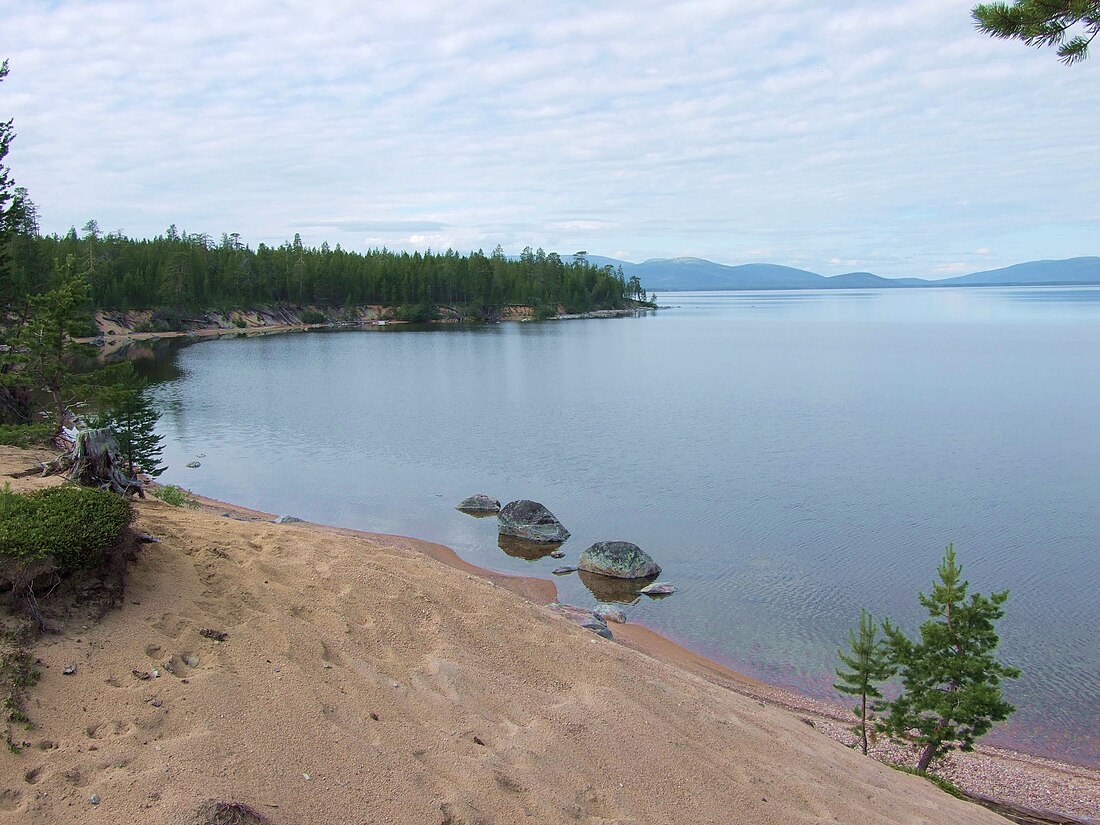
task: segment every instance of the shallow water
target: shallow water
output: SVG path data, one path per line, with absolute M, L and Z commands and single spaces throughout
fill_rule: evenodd
M 1001 632 L 1003 658 L 1026 672 L 1008 691 L 1019 712 L 987 740 L 1094 765 L 1100 764 L 1100 645 L 1096 633 L 1100 579 L 1100 380 L 1100 288 L 1008 288 L 685 294 L 661 296 L 672 308 L 636 318 L 297 334 L 224 340 L 164 349 L 149 370 L 155 375 L 170 468 L 161 480 L 234 502 L 327 523 L 436 540 L 485 567 L 545 576 L 598 539 L 633 540 L 654 556 L 681 591 L 660 601 L 643 597 L 627 609 L 630 617 L 758 678 L 829 698 L 836 650 L 864 606 L 914 629 L 921 618 L 916 592 L 929 589 L 946 543 L 955 542 L 967 578 L 978 591 L 1012 590 Z M 499 548 L 494 520 L 464 516 L 452 506 L 475 492 L 544 502 L 573 533 L 562 561 Z M 592 605 L 594 595 L 577 574 L 554 578 L 563 600 Z M 600 593 L 629 603 L 632 592 Z M 201 468 L 183 467 L 201 453 Z

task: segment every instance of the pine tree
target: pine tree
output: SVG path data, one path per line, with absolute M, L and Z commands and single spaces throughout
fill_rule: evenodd
M 933 759 L 956 748 L 970 752 L 976 739 L 989 731 L 994 723 L 1006 719 L 1016 709 L 1002 697 L 1001 680 L 1018 678 L 1019 669 L 1002 664 L 994 657 L 999 640 L 993 623 L 1005 616 L 1002 606 L 1008 597 L 1008 590 L 985 596 L 976 593 L 968 595 L 969 585 L 956 562 L 954 546 L 949 544 L 938 571 L 939 578 L 929 595 L 920 594 L 919 600 L 932 617 L 921 625 L 919 641 L 913 641 L 887 620 L 883 627 L 893 661 L 899 666 L 904 691 L 891 703 L 884 727 L 888 732 L 911 741 L 922 749 L 917 768 L 925 771 Z
M 877 638 L 878 626 L 871 614 L 862 608 L 858 634 L 853 628 L 849 630 L 849 654 L 838 649 L 838 657 L 850 670 L 835 669 L 839 682 L 834 684 L 834 688 L 842 693 L 860 697 L 860 704 L 852 709 L 860 722 L 852 729 L 860 738 L 863 755 L 868 754 L 869 723 L 874 712 L 882 709 L 883 695 L 875 684 L 890 678 L 896 670 L 890 659 L 885 640 Z
M 138 471 L 155 478 L 168 469 L 160 464 L 163 448 L 163 437 L 154 431 L 159 417 L 149 397 L 147 380 L 135 374 L 130 363 L 125 363 L 129 368 L 118 380 L 117 384 L 102 393 L 103 402 L 106 408 L 98 422 L 98 426 L 108 426 L 114 431 L 128 475 L 134 477 Z
M 995 37 L 1007 39 L 1018 39 L 1030 46 L 1057 46 L 1058 57 L 1067 65 L 1082 61 L 1087 57 L 1089 45 L 1100 33 L 1100 0 L 1015 0 L 1011 4 L 1004 2 L 983 3 L 973 7 L 972 16 L 979 30 Z
M 15 226 L 19 216 L 15 196 L 15 184 L 10 175 L 10 169 L 5 163 L 14 136 L 13 121 L 9 119 L 0 123 L 0 298 L 8 299 L 7 285 L 11 277 L 11 266 L 10 243 L 14 235 Z M 4 60 L 0 65 L 0 83 L 8 75 L 8 61 Z M 5 320 L 0 313 L 0 327 Z M 0 302 L 0 309 L 5 309 L 6 305 Z
M 32 389 L 45 393 L 49 399 L 51 421 L 55 433 L 62 430 L 71 405 L 80 399 L 80 392 L 87 388 L 87 379 L 77 373 L 73 365 L 74 359 L 88 348 L 74 340 L 84 332 L 86 324 L 81 312 L 88 299 L 89 289 L 84 277 L 73 272 L 73 260 L 71 256 L 64 263 L 57 266 L 58 288 L 28 298 L 29 317 L 10 337 L 12 348 L 9 359 L 17 368 L 19 379 Z

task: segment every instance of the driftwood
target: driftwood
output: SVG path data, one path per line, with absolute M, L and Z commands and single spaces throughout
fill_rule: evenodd
M 64 473 L 71 482 L 85 486 L 106 489 L 125 495 L 136 494 L 144 499 L 143 486 L 139 480 L 132 478 L 124 471 L 125 463 L 120 455 L 116 438 L 109 428 L 78 430 L 72 448 L 53 459 L 12 475 L 12 477 L 22 477 L 36 474 L 44 476 Z

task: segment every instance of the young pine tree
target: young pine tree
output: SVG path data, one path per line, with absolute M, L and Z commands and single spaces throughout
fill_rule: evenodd
M 878 624 L 864 608 L 861 613 L 858 635 L 854 629 L 849 629 L 849 653 L 838 649 L 838 657 L 849 670 L 836 669 L 838 681 L 833 687 L 841 693 L 860 697 L 860 704 L 852 709 L 859 721 L 852 729 L 860 738 L 862 752 L 865 756 L 868 752 L 869 725 L 874 712 L 882 709 L 882 694 L 875 683 L 891 678 L 896 669 L 890 659 L 884 640 L 877 638 Z
M 986 597 L 976 593 L 968 595 L 969 583 L 962 579 L 962 570 L 956 563 L 954 545 L 948 545 L 930 595 L 920 594 L 920 602 L 929 612 L 930 618 L 921 625 L 919 640 L 913 641 L 887 620 L 883 627 L 892 658 L 899 667 L 904 691 L 890 704 L 885 729 L 892 734 L 911 740 L 921 750 L 917 770 L 926 771 L 932 759 L 955 749 L 971 751 L 975 740 L 1016 710 L 1001 695 L 1001 680 L 1018 678 L 1020 670 L 1000 663 L 994 656 L 1000 639 L 993 624 L 1004 616 L 1002 606 L 1009 596 L 1005 590 Z
M 102 391 L 101 395 L 106 409 L 98 421 L 99 426 L 109 426 L 115 433 L 127 475 L 133 478 L 138 470 L 154 478 L 160 475 L 167 468 L 160 465 L 163 448 L 163 437 L 155 433 L 155 426 L 159 416 L 152 404 L 148 394 L 148 381 L 135 374 L 131 364 L 125 363 L 126 370 L 116 378 L 117 384 Z

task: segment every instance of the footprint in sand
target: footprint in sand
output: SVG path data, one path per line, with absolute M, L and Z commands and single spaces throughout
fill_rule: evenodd
M 113 720 L 115 721 L 104 722 L 88 725 L 85 730 L 88 737 L 94 739 L 99 739 L 118 738 L 128 735 L 133 729 L 132 725 L 121 720 Z
M 341 666 L 343 663 L 343 657 L 326 643 L 327 642 L 322 641 L 322 655 L 321 657 L 324 662 L 334 666 Z
M 168 612 L 164 614 L 156 621 L 152 623 L 152 627 L 160 632 L 167 637 L 173 639 L 177 639 L 188 624 L 176 614 Z
M 0 792 L 0 810 L 9 811 L 13 811 L 19 808 L 22 800 L 22 792 L 15 790 L 5 789 Z

